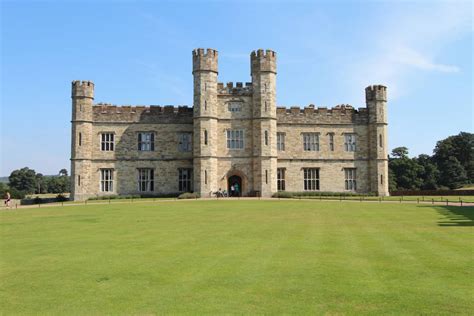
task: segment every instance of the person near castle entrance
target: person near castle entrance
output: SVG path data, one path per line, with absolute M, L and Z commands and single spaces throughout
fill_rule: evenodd
M 234 186 L 236 196 L 240 196 L 239 190 L 239 186 L 238 183 L 235 183 Z
M 232 184 L 230 188 L 230 195 L 232 198 L 235 194 L 235 188 L 233 184 Z

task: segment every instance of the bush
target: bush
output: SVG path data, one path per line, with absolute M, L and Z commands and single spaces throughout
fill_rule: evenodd
M 352 192 L 335 192 L 313 191 L 293 192 L 285 191 L 281 191 L 276 193 L 271 197 L 278 198 L 285 198 L 308 197 L 341 197 L 358 196 L 362 197 L 367 196 L 375 196 L 375 194 L 373 193 L 369 193 L 363 194 Z
M 59 194 L 56 196 L 56 200 L 59 202 L 62 202 L 67 201 L 70 199 L 68 198 L 63 194 Z
M 178 199 L 195 199 L 199 198 L 199 194 L 198 193 L 194 193 L 186 192 L 187 193 L 183 193 L 178 196 Z
M 272 196 L 272 197 L 277 198 L 293 198 L 293 194 L 292 192 L 280 191 L 281 192 L 274 193 Z
M 43 199 L 38 196 L 37 196 L 33 199 L 33 203 L 36 204 L 41 204 L 43 201 Z

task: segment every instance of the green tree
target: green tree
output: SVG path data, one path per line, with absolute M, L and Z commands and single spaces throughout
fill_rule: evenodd
M 406 147 L 397 147 L 393 149 L 391 155 L 396 158 L 404 158 L 408 157 L 408 148 Z
M 398 147 L 392 150 L 392 155 L 396 158 L 389 158 L 389 169 L 393 175 L 393 177 L 390 181 L 391 181 L 393 186 L 395 183 L 398 190 L 419 190 L 423 184 L 422 175 L 424 171 L 423 167 L 418 163 L 416 158 L 412 159 L 408 157 L 408 148 L 404 147 Z
M 34 193 L 37 186 L 36 171 L 25 166 L 24 168 L 18 170 L 14 170 L 9 177 L 9 185 L 10 187 L 28 194 Z
M 466 171 L 460 162 L 454 157 L 449 157 L 447 161 L 443 161 L 441 164 L 441 174 L 440 179 L 442 184 L 447 186 L 451 189 L 456 189 L 461 187 L 468 182 L 468 179 Z
M 437 142 L 434 152 L 433 160 L 436 162 L 441 173 L 441 180 L 443 185 L 449 186 L 450 181 L 447 173 L 453 171 L 453 168 L 458 168 L 458 171 L 466 175 L 468 181 L 474 184 L 474 134 L 465 132 L 462 132 L 457 135 L 448 137 L 447 138 Z M 465 171 L 464 173 L 459 169 L 456 162 L 452 161 L 448 162 L 453 156 L 459 163 Z M 444 170 L 449 166 L 450 170 Z
M 68 172 L 67 169 L 64 168 L 59 171 L 59 176 L 68 176 Z
M 423 182 L 420 189 L 427 190 L 435 190 L 439 188 L 439 185 L 438 185 L 440 173 L 436 164 L 430 156 L 425 154 L 422 154 L 417 157 L 417 162 L 423 169 L 420 175 Z

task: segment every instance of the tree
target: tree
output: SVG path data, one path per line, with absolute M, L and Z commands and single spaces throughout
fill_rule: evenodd
M 35 170 L 25 167 L 18 170 L 14 170 L 9 177 L 9 186 L 19 191 L 22 191 L 28 194 L 34 193 L 37 185 L 36 173 Z
M 468 179 L 466 171 L 459 161 L 454 157 L 449 157 L 447 161 L 443 161 L 441 164 L 441 171 L 440 182 L 444 185 L 448 186 L 450 189 L 454 189 L 459 188 L 468 182 Z
M 439 188 L 439 183 L 438 185 L 440 173 L 436 164 L 430 156 L 425 154 L 420 154 L 417 159 L 418 164 L 424 169 L 420 175 L 423 182 L 420 189 L 427 190 L 435 190 Z
M 64 168 L 59 171 L 59 176 L 68 176 L 68 172 L 66 168 L 65 170 Z
M 391 155 L 396 158 L 403 158 L 408 157 L 408 148 L 406 147 L 397 147 L 393 149 Z
M 393 175 L 392 179 L 389 178 L 389 186 L 391 183 L 392 187 L 395 183 L 398 190 L 419 190 L 423 184 L 423 180 L 421 176 L 424 170 L 422 166 L 418 164 L 416 157 L 412 159 L 408 157 L 408 148 L 404 147 L 398 147 L 392 150 L 392 155 L 396 158 L 389 158 L 389 169 Z
M 464 169 L 469 182 L 474 183 L 474 134 L 465 132 L 461 132 L 457 135 L 448 137 L 447 138 L 437 142 L 434 152 L 433 158 L 441 172 L 443 184 L 447 185 L 448 176 L 445 174 L 444 167 L 448 165 L 453 168 L 458 168 L 452 166 L 457 165 L 454 161 L 448 162 L 450 157 L 454 157 Z

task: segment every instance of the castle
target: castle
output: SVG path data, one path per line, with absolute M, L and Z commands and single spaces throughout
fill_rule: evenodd
M 154 195 L 193 191 L 206 198 L 219 189 L 229 190 L 232 185 L 239 189 L 236 193 L 243 196 L 269 196 L 278 191 L 318 191 L 372 193 L 383 196 L 388 194 L 387 131 L 387 88 L 378 84 L 365 89 L 366 107 L 357 109 L 347 105 L 339 105 L 331 109 L 309 106 L 302 109 L 297 107 L 285 108 L 276 106 L 276 52 L 269 50 L 258 50 L 251 53 L 251 83 L 218 83 L 218 51 L 211 49 L 197 49 L 192 52 L 194 87 L 193 107 L 181 106 L 115 106 L 104 104 L 94 104 L 94 84 L 90 81 L 72 81 L 72 135 L 71 156 L 72 200 L 80 200 L 103 195 L 139 194 Z

